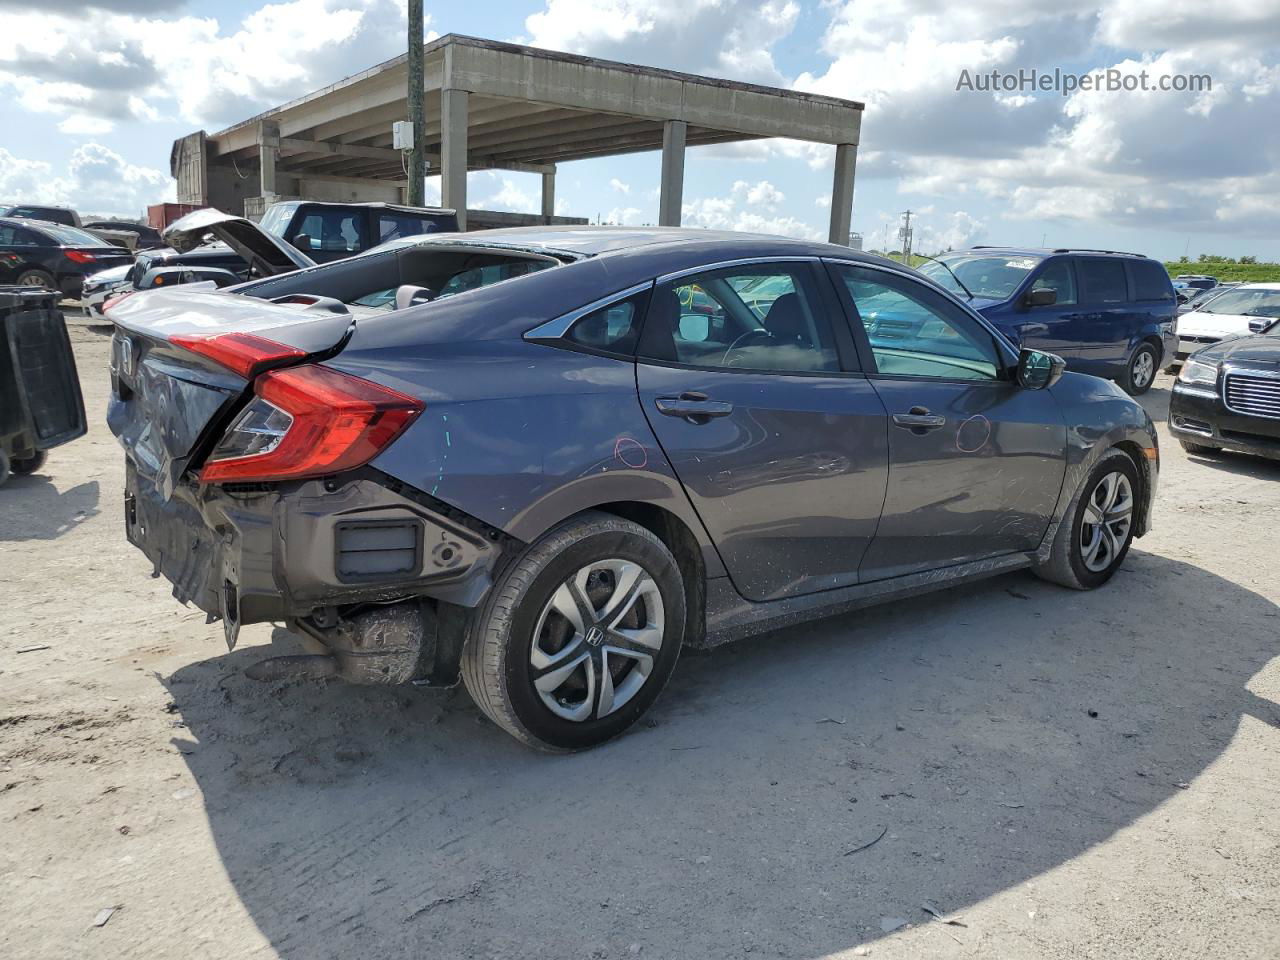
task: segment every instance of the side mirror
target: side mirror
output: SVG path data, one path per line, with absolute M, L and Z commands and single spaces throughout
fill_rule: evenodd
M 1022 348 L 1019 357 L 1016 378 L 1019 385 L 1027 389 L 1044 389 L 1053 385 L 1059 380 L 1066 367 L 1065 359 L 1057 355 L 1028 348 Z
M 434 299 L 435 293 L 427 287 L 406 284 L 397 288 L 395 292 L 395 309 L 399 310 L 416 305 L 429 302 Z
M 1033 289 L 1026 294 L 1025 299 L 1025 303 L 1027 307 L 1051 306 L 1057 303 L 1057 294 L 1055 290 L 1051 289 Z

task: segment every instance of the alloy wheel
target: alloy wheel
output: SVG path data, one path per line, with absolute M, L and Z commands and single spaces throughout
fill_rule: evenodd
M 1079 547 L 1085 568 L 1095 573 L 1104 571 L 1116 560 L 1125 546 L 1132 522 L 1134 501 L 1130 479 L 1124 474 L 1116 470 L 1103 476 L 1085 500 Z
M 654 658 L 663 646 L 665 621 L 661 593 L 653 577 L 635 562 L 616 558 L 592 562 L 578 569 L 554 591 L 535 624 L 530 653 L 533 685 L 544 705 L 560 718 L 577 722 L 602 718 L 623 707 L 641 690 L 653 670 Z
M 1134 387 L 1140 390 L 1148 386 L 1154 378 L 1155 372 L 1155 360 L 1150 350 L 1141 350 L 1134 360 L 1131 375 L 1131 379 Z

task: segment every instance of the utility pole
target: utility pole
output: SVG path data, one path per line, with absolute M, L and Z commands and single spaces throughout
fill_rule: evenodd
M 912 212 L 908 209 L 902 214 L 903 218 L 903 225 L 900 229 L 899 234 L 902 241 L 902 262 L 907 265 L 910 265 L 910 258 L 912 239 L 911 220 Z
M 424 97 L 423 36 L 423 0 L 408 0 L 408 33 L 407 37 L 408 85 L 407 95 L 409 118 L 413 132 L 413 149 L 409 152 L 407 202 L 410 206 L 422 206 L 424 201 L 425 158 L 423 149 L 425 128 L 423 103 Z

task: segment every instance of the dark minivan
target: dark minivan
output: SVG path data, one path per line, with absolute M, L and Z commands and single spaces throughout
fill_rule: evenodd
M 1174 330 L 1177 302 L 1169 275 L 1160 262 L 1140 255 L 1112 251 L 1073 249 L 1029 249 L 980 246 L 944 255 L 922 265 L 919 271 L 952 292 L 966 299 L 1016 344 L 1052 352 L 1065 358 L 1069 369 L 1111 379 L 1132 395 L 1144 394 L 1153 383 L 1156 371 L 1173 359 L 1177 348 Z
M 267 232 L 286 240 L 318 264 L 346 258 L 389 241 L 422 234 L 458 231 L 456 211 L 439 208 L 421 208 L 377 202 L 359 203 L 300 201 L 282 201 L 269 206 L 259 224 Z

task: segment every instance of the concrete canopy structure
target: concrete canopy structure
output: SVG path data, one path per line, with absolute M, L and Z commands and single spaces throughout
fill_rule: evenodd
M 554 216 L 556 163 L 661 149 L 660 225 L 680 225 L 686 147 L 779 137 L 831 144 L 837 148 L 828 238 L 833 242 L 848 242 L 856 155 L 863 105 L 855 101 L 608 61 L 450 34 L 424 45 L 425 127 L 417 136 L 427 154 L 428 173 L 442 175 L 442 203 L 465 216 L 467 170 L 506 169 L 542 174 L 542 223 Z M 245 197 L 285 194 L 317 199 L 399 200 L 405 182 L 404 155 L 391 147 L 391 124 L 407 117 L 407 57 L 402 56 L 209 136 L 201 132 L 175 142 L 172 163 L 180 201 L 210 204 L 234 211 Z

